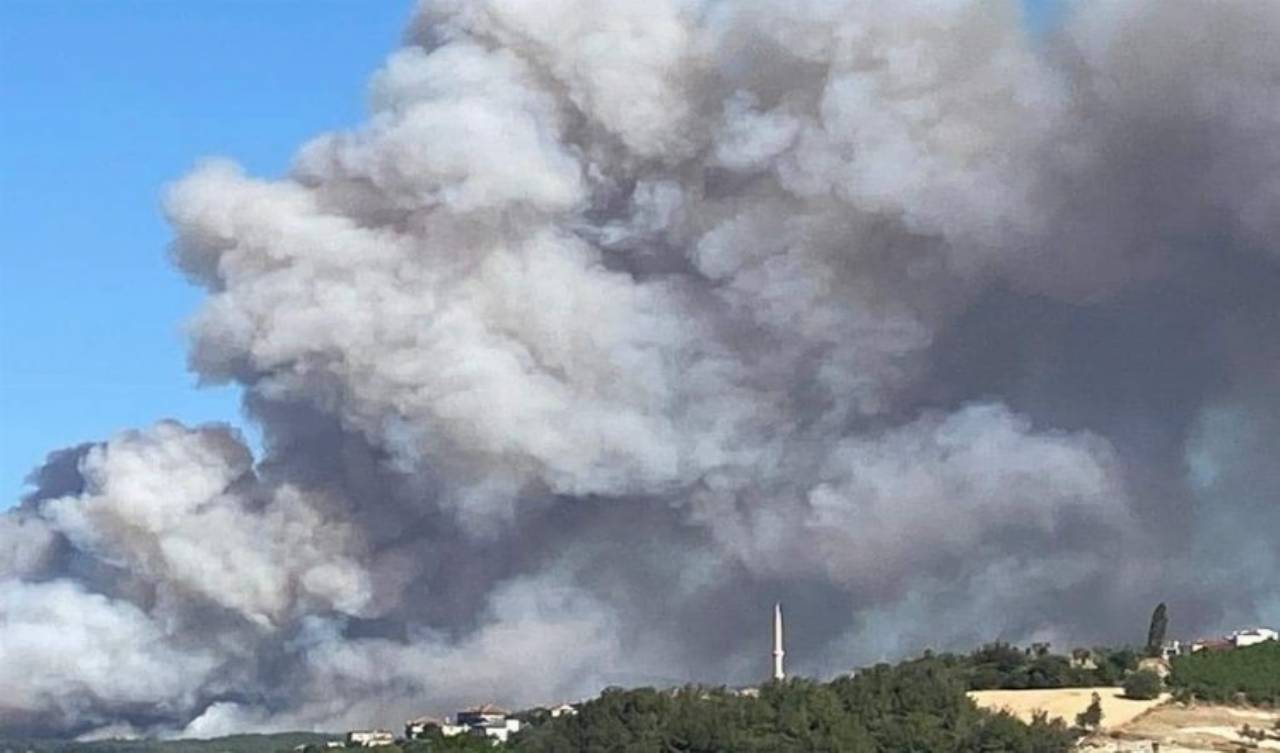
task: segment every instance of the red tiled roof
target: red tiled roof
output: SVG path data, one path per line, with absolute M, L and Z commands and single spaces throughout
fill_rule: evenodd
M 462 713 L 467 713 L 491 715 L 508 715 L 507 711 L 492 704 L 486 704 L 488 703 L 467 709 Z

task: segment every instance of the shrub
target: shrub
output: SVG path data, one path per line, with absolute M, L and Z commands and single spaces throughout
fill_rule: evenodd
M 1150 670 L 1139 670 L 1129 674 L 1125 679 L 1123 685 L 1125 697 L 1133 699 L 1142 700 L 1151 700 L 1157 698 L 1162 691 L 1163 683 L 1158 674 Z
M 1092 694 L 1091 702 L 1085 711 L 1078 714 L 1076 718 L 1077 726 L 1086 729 L 1097 729 L 1101 724 L 1103 713 L 1101 706 L 1101 700 L 1099 694 L 1096 692 Z

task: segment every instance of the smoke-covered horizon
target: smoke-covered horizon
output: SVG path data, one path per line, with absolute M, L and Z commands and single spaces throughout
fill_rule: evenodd
M 750 683 L 767 676 L 771 604 L 787 609 L 789 671 L 828 677 L 869 661 L 1002 639 L 1069 646 L 1141 641 L 1152 605 L 1166 600 L 1175 636 L 1280 619 L 1280 470 L 1280 340 L 1280 5 L 1264 0 L 1081 0 L 1046 39 L 1034 38 L 1014 1 L 722 0 L 428 0 L 371 84 L 366 123 L 301 145 L 288 177 L 259 180 L 226 159 L 206 160 L 165 192 L 174 263 L 208 294 L 189 325 L 191 369 L 206 383 L 238 385 L 265 447 L 256 459 L 235 427 L 162 422 L 54 453 L 31 477 L 32 492 L 0 518 L 0 729 L 16 734 L 209 736 L 234 731 L 382 726 L 484 700 L 519 706 L 582 698 L 609 684 Z

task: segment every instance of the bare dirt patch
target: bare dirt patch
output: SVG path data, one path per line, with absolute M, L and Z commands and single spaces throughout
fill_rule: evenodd
M 1028 722 L 1036 711 L 1045 711 L 1050 718 L 1062 718 L 1069 724 L 1074 724 L 1077 715 L 1088 707 L 1095 692 L 1100 696 L 1103 711 L 1102 730 L 1110 730 L 1120 727 L 1163 702 L 1164 698 L 1148 701 L 1131 700 L 1123 697 L 1123 689 L 1118 687 L 970 691 L 968 695 L 981 707 L 994 710 L 1005 709 Z
M 1080 748 L 1098 753 L 1146 753 L 1155 749 L 1156 743 L 1160 753 L 1234 753 L 1242 748 L 1252 751 L 1280 751 L 1280 730 L 1276 726 L 1280 721 L 1280 711 L 1219 706 L 1186 706 L 1171 703 L 1159 707 L 1104 735 L 1095 736 L 1083 742 Z M 1270 736 L 1264 740 L 1250 740 L 1240 734 L 1246 724 L 1255 729 L 1269 730 Z

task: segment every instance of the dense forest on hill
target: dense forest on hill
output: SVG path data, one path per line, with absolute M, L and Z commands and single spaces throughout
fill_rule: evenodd
M 1175 659 L 1172 664 L 1172 673 L 1168 681 L 1179 697 L 1204 701 L 1233 703 L 1243 700 L 1256 705 L 1280 706 L 1280 642 L 1270 641 L 1262 644 L 1226 651 L 1202 651 Z
M 1007 714 L 979 710 L 965 695 L 967 684 L 964 669 L 943 658 L 931 656 L 893 666 L 881 665 L 826 683 L 800 679 L 766 684 L 755 697 L 719 688 L 687 687 L 674 691 L 611 689 L 581 707 L 578 715 L 557 718 L 520 734 L 508 748 L 525 753 L 796 753 L 816 751 L 875 753 L 891 751 L 1049 753 L 1070 750 L 1075 734 L 1061 722 L 1049 722 L 1042 718 L 1028 725 Z
M 1126 674 L 1136 668 L 1140 657 L 1135 650 L 1128 648 L 1113 648 L 1075 649 L 1072 654 L 1076 661 L 1050 652 L 1049 644 L 1037 644 L 1025 649 L 1006 643 L 996 642 L 984 646 L 968 655 L 943 654 L 939 657 L 960 672 L 970 690 L 1114 686 L 1120 684 Z

